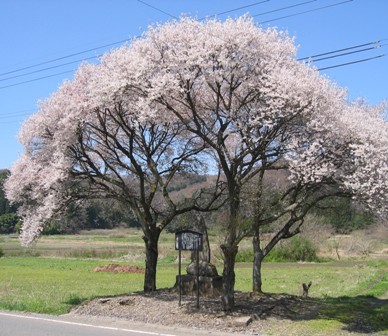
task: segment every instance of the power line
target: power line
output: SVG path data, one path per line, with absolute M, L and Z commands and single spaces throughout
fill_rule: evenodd
M 344 48 L 335 50 L 333 51 L 322 53 L 306 57 L 300 58 L 298 59 L 299 61 L 317 57 L 323 56 L 339 52 L 349 50 L 358 48 L 366 46 L 375 44 L 379 44 L 382 41 L 386 40 L 388 39 L 382 39 L 382 40 L 374 41 L 358 45 Z
M 93 51 L 97 50 L 129 41 L 131 39 L 126 39 L 104 45 L 85 50 L 75 53 L 70 54 L 57 58 L 36 64 L 21 68 L 6 72 L 0 73 L 0 76 L 3 76 L 19 72 L 30 69 L 61 60 L 83 54 Z M 95 56 L 72 62 L 70 62 L 55 66 L 39 70 L 16 76 L 2 79 L 0 81 L 3 81 L 16 78 L 43 71 L 82 61 L 92 59 L 99 56 Z M 140 2 L 147 6 L 148 6 L 165 14 L 174 18 L 178 19 L 177 17 L 168 13 L 164 11 L 141 0 L 137 0 Z M 226 12 L 230 12 L 249 7 L 262 3 L 270 1 L 271 0 L 266 0 L 258 2 L 249 5 L 240 7 L 228 11 Z M 223 12 L 212 16 L 215 16 L 227 13 Z M 25 83 L 18 83 L 14 85 L 19 85 Z M 1 89 L 6 87 L 0 87 Z M 52 75 L 54 76 L 58 74 Z
M 37 64 L 0 74 L 0 76 L 17 72 L 53 62 L 71 57 L 117 44 L 129 41 L 129 39 L 127 39 L 82 51 Z M 54 66 L 41 69 L 24 74 L 6 78 L 0 80 L 3 81 L 36 73 L 56 68 L 85 60 L 96 58 L 97 56 L 91 57 Z M 368 45 L 376 44 L 383 40 L 376 41 L 367 43 L 356 46 L 349 47 L 332 51 L 298 59 L 301 60 L 327 55 Z M 66 71 L 21 82 L 0 87 L 0 89 L 16 86 L 63 74 L 73 72 L 74 70 Z M 256 15 L 253 16 L 257 16 L 275 12 L 317 1 L 318 0 L 310 0 L 274 10 Z M 289 15 L 292 16 L 299 15 L 310 12 L 319 10 L 353 1 L 354 0 L 349 0 L 338 3 L 295 14 Z M 264 1 L 256 2 L 246 6 L 243 6 L 230 10 L 213 15 L 214 16 L 223 14 L 244 8 L 250 7 L 262 3 L 270 1 L 271 0 L 266 0 Z M 141 0 L 138 1 L 155 9 L 161 11 L 160 9 L 150 5 Z M 338 57 L 342 55 L 332 56 L 334 57 Z M 290 16 L 284 16 L 283 19 Z M 355 52 L 361 52 L 361 50 Z M 273 21 L 278 19 L 273 19 Z
M 104 45 L 85 50 L 75 53 L 70 54 L 57 58 L 36 64 L 6 72 L 0 74 L 2 76 L 19 72 L 43 65 L 55 62 L 61 60 L 79 55 L 100 49 L 115 45 L 129 41 L 129 39 L 125 39 Z M 0 80 L 3 81 L 24 76 L 31 74 L 40 72 L 52 69 L 66 65 L 94 58 L 99 56 L 95 56 L 72 62 L 69 62 L 55 66 L 31 72 L 21 75 L 6 78 Z M 241 9 L 251 7 L 271 0 L 266 0 L 253 3 L 249 5 L 239 7 L 213 15 L 214 16 L 220 15 Z M 279 11 L 284 9 L 298 6 L 312 2 L 318 1 L 316 0 L 310 0 L 290 6 L 278 9 L 268 12 L 261 14 L 264 14 Z M 164 13 L 175 18 L 176 17 L 164 11 L 141 0 L 137 0 L 147 6 L 148 6 Z M 47 76 L 11 85 L 0 87 L 0 89 L 12 86 L 20 85 L 26 83 L 37 80 L 47 78 Z M 54 76 L 58 75 L 63 73 L 51 75 Z
M 129 41 L 129 38 L 124 40 L 118 41 L 101 46 L 96 47 L 78 52 L 70 54 L 57 58 L 43 62 L 25 67 L 6 72 L 0 73 L 0 76 L 3 76 L 19 72 L 30 69 L 61 60 L 79 55 L 93 51 L 111 46 Z M 4 81 L 25 76 L 35 73 L 37 73 L 48 70 L 75 63 L 86 60 L 92 59 L 99 56 L 95 56 L 80 60 L 69 62 L 54 66 L 45 68 L 19 75 L 0 79 L 0 81 Z M 269 2 L 271 0 L 265 0 L 249 4 L 251 5 L 241 6 L 227 11 L 212 15 L 213 16 L 221 15 L 227 13 L 238 10 L 254 6 L 265 2 Z M 165 14 L 177 19 L 175 16 L 168 13 L 141 0 L 137 0 L 140 2 L 147 6 L 148 6 Z M 40 78 L 1 87 L 0 88 L 1 89 L 22 84 L 27 83 L 41 79 L 47 78 L 47 76 Z M 53 74 L 52 76 L 58 75 L 63 73 L 59 73 L 57 74 Z
M 53 77 L 64 74 L 73 72 L 77 69 L 72 69 L 74 70 L 70 70 L 54 74 L 41 77 L 25 81 L 17 83 L 4 86 L 1 86 L 0 89 L 3 89 L 11 87 L 17 86 L 28 83 L 44 79 L 48 78 Z
M 24 118 L 30 116 L 32 112 L 36 112 L 38 110 L 36 109 L 32 110 L 32 109 L 28 110 L 27 110 L 10 113 L 2 114 L 0 114 L 0 126 L 6 124 L 16 123 L 20 123 Z
M 32 113 L 24 113 L 22 114 L 18 114 L 6 116 L 0 115 L 0 120 L 8 119 L 13 118 L 18 118 L 26 116 L 28 116 Z
M 332 66 L 330 66 L 322 68 L 316 69 L 319 71 L 326 70 L 328 69 L 340 67 L 353 64 L 359 63 L 363 62 L 368 61 L 379 58 L 386 56 L 385 54 L 382 54 L 377 56 L 368 58 L 355 61 L 344 63 Z
M 137 1 L 143 4 L 160 12 L 175 19 L 179 20 L 179 18 L 173 15 L 158 8 L 145 2 L 141 0 L 139 0 Z
M 0 76 L 2 76 L 18 72 L 36 67 L 47 64 L 57 61 L 75 56 L 93 51 L 111 46 L 126 42 L 130 40 L 131 39 L 127 39 L 119 41 L 118 41 L 101 46 L 89 49 L 75 53 L 64 56 L 54 59 L 36 64 L 29 66 L 10 71 L 2 73 L 0 73 Z
M 255 6 L 261 4 L 271 1 L 272 0 L 263 0 L 248 5 L 242 6 L 229 10 L 215 14 L 203 17 L 197 20 L 201 21 L 206 19 L 206 18 L 219 16 L 243 9 Z M 146 1 L 139 0 L 137 1 L 153 9 L 173 18 L 178 20 L 179 18 L 157 7 L 145 2 Z M 312 1 L 316 1 L 318 0 L 314 0 Z
M 18 114 L 22 113 L 33 112 L 37 110 L 35 109 L 23 109 L 25 110 L 20 110 L 12 112 L 5 113 L 1 113 L 0 116 L 4 116 Z
M 301 12 L 280 17 L 273 19 L 260 22 L 262 24 L 271 22 L 295 16 L 301 15 L 307 13 L 316 11 L 340 5 L 354 1 L 352 0 L 348 0 L 346 1 L 340 2 L 338 3 L 320 7 L 313 9 Z
M 70 70 L 54 74 L 33 79 L 4 86 L 0 87 L 0 89 L 3 89 L 16 86 L 48 78 L 68 73 L 74 72 L 77 69 L 72 69 L 74 70 Z M 322 55 L 327 55 L 338 52 L 342 50 L 348 50 L 356 48 L 361 46 L 374 44 L 388 39 L 383 39 L 378 41 L 367 43 L 361 45 L 349 47 L 319 54 L 307 57 L 301 58 L 297 60 L 303 60 L 316 57 Z M 368 48 L 361 50 L 348 53 L 341 54 L 326 58 L 332 58 L 354 53 L 359 52 L 365 51 L 371 49 L 375 49 L 378 47 L 371 47 L 373 48 Z M 370 60 L 376 58 L 384 56 L 385 55 L 369 58 L 364 60 L 346 63 L 338 66 L 341 66 L 347 65 L 351 64 Z M 337 67 L 336 65 L 331 67 L 326 67 L 317 70 L 323 70 Z M 58 67 L 69 64 L 74 62 L 70 62 L 65 64 L 64 64 L 53 67 L 52 68 Z M 43 69 L 36 71 L 33 71 L 36 72 L 44 71 L 46 69 Z M 312 60 L 315 61 L 323 60 L 324 59 Z M 15 76 L 14 78 L 19 76 Z
M 74 61 L 68 62 L 53 66 L 33 71 L 19 75 L 9 77 L 1 79 L 0 78 L 0 82 L 8 80 L 26 76 L 32 74 L 41 72 L 53 69 L 72 64 L 96 58 L 102 55 L 98 55 L 90 57 L 81 59 Z M 298 61 L 302 60 L 311 59 L 320 56 L 332 54 L 341 51 L 353 49 L 363 46 L 380 43 L 382 40 L 367 43 L 355 46 L 340 49 L 333 51 L 307 57 L 299 58 Z M 382 45 L 372 47 L 363 49 L 332 56 L 316 59 L 312 60 L 315 62 L 342 56 L 361 52 L 376 49 L 382 46 Z
M 226 14 L 239 10 L 251 7 L 271 1 L 269 0 L 265 0 L 263 1 L 262 1 L 243 6 L 229 10 L 215 14 L 208 16 L 207 17 L 211 17 L 219 16 L 222 15 Z M 199 19 L 199 21 L 201 21 L 205 19 L 206 17 L 205 16 L 204 18 Z M 313 0 L 316 1 L 318 0 Z
M 18 75 L 0 79 L 0 82 L 21 77 L 27 76 L 28 75 L 45 71 L 68 65 L 92 59 L 94 59 L 101 56 L 102 55 L 96 55 L 98 56 L 94 56 L 73 61 L 49 67 L 33 71 Z
M 257 14 L 252 16 L 253 17 L 261 16 L 264 15 L 280 11 L 291 8 L 296 7 L 309 3 L 319 1 L 317 0 L 309 0 L 311 1 L 307 1 L 300 3 L 295 4 L 290 6 L 284 7 L 269 11 Z
M 0 126 L 4 125 L 5 124 L 9 124 L 20 123 L 24 121 L 22 120 L 18 119 L 20 120 L 13 120 L 5 121 L 1 121 Z M 28 116 L 27 114 L 26 116 Z
M 361 52 L 373 50 L 377 49 L 381 47 L 379 44 L 378 46 L 367 48 L 350 52 L 343 53 L 336 55 L 319 58 L 313 60 L 311 61 L 316 62 L 320 61 L 344 56 Z
M 22 116 L 30 113 L 36 111 L 36 110 L 30 109 L 27 110 L 11 112 L 0 114 L 0 118 L 6 118 L 18 116 Z

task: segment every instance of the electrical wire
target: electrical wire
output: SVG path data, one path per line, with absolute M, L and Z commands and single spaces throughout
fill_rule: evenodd
M 45 68 L 29 72 L 23 74 L 0 79 L 0 82 L 25 76 L 37 73 L 49 70 L 68 65 L 72 64 L 77 63 L 88 60 L 95 59 L 101 56 L 102 55 L 96 55 L 98 56 L 94 56 L 73 61 Z
M 226 14 L 243 9 L 251 7 L 268 2 L 271 0 L 266 0 L 262 1 L 243 6 L 229 10 L 215 14 L 208 16 L 205 17 L 198 20 L 200 21 L 204 20 L 206 18 L 210 17 L 214 17 Z M 318 0 L 313 0 L 316 1 Z
M 0 118 L 2 116 L 7 116 L 12 115 L 10 116 L 17 114 L 21 114 L 28 113 L 36 111 L 36 109 L 23 109 L 25 110 L 20 110 L 8 113 L 6 113 L 0 114 Z
M 354 0 L 349 0 L 338 3 L 320 7 L 313 9 L 297 13 L 288 15 L 281 17 L 275 18 L 273 19 L 260 22 L 260 24 L 268 23 L 286 18 L 287 18 L 304 14 L 332 7 L 340 5 L 351 2 Z
M 312 60 L 314 63 L 320 61 L 334 58 L 339 57 L 340 57 L 357 53 L 367 51 L 373 50 L 377 49 L 381 47 L 379 44 L 378 46 L 367 48 L 350 52 L 343 53 L 336 55 L 319 58 Z
M 26 67 L 3 73 L 0 73 L 0 76 L 18 72 L 43 65 L 92 51 L 115 45 L 121 43 L 129 41 L 130 39 L 123 40 L 104 45 L 75 53 Z M 24 74 L 6 78 L 0 80 L 3 81 L 49 70 L 63 66 L 99 57 L 97 55 L 79 60 L 65 63 L 29 72 Z M 355 46 L 340 49 L 306 57 L 300 58 L 298 60 L 312 59 L 319 56 L 322 56 L 353 49 L 365 46 L 379 43 L 384 40 L 379 40 Z M 0 87 L 0 89 L 16 86 L 60 75 L 72 72 L 75 70 L 70 70 L 29 80 Z M 281 8 L 271 11 L 254 15 L 257 16 L 275 12 L 317 1 L 319 0 L 311 0 Z M 292 16 L 299 15 L 310 12 L 320 10 L 322 9 L 339 5 L 353 1 L 354 0 L 350 0 L 310 10 L 290 15 Z M 266 0 L 264 1 L 256 2 L 249 5 L 243 6 L 213 15 L 214 16 L 220 15 L 266 2 L 271 0 Z M 141 0 L 137 0 L 140 2 L 155 9 L 164 12 L 157 7 L 152 6 Z M 288 15 L 283 17 L 271 20 L 265 22 L 273 21 L 279 19 L 289 17 Z M 331 58 L 342 56 L 342 54 L 340 55 L 332 56 Z M 166 14 L 171 16 L 173 15 L 163 12 Z M 352 53 L 364 51 L 360 50 Z
M 173 15 L 158 8 L 145 2 L 141 0 L 139 0 L 137 1 L 145 5 L 158 11 L 175 19 L 179 20 L 179 18 Z
M 306 4 L 318 1 L 319 0 L 309 0 L 311 1 L 307 1 L 300 3 L 295 4 L 290 6 L 284 7 L 269 11 L 253 15 L 251 16 L 254 17 L 260 16 L 272 13 L 281 11 L 287 9 L 297 7 Z
M 89 49 L 75 53 L 67 55 L 47 61 L 36 64 L 29 66 L 6 72 L 2 73 L 0 73 L 0 76 L 2 76 L 18 72 L 36 67 L 47 64 L 51 63 L 68 58 L 100 49 L 115 45 L 125 43 L 123 42 L 127 42 L 131 39 L 126 39 L 124 40 L 118 41 L 101 46 Z
M 13 118 L 18 118 L 28 116 L 32 114 L 30 113 L 24 113 L 22 114 L 18 114 L 6 116 L 0 115 L 0 120 L 8 119 Z
M 378 44 L 383 41 L 384 41 L 388 39 L 382 39 L 380 40 L 374 41 L 358 45 L 344 48 L 335 50 L 333 51 L 322 53 L 314 55 L 301 58 L 298 59 L 299 61 L 313 58 L 327 55 L 343 51 L 354 49 L 370 45 L 374 44 Z
M 70 54 L 57 58 L 36 64 L 29 66 L 1 73 L 0 72 L 0 76 L 8 75 L 30 69 L 34 68 L 68 58 L 83 54 L 100 49 L 119 44 L 129 41 L 131 39 L 126 39 L 104 45 L 85 50 L 75 53 Z M 95 56 L 76 61 L 69 62 L 54 66 L 29 72 L 24 74 L 0 79 L 0 81 L 4 81 L 25 76 L 35 73 L 37 73 L 67 65 L 75 63 L 86 60 L 92 59 L 99 56 Z M 266 0 L 249 4 L 251 5 L 242 6 L 223 12 L 211 16 L 220 15 L 245 8 L 251 7 L 265 2 L 269 2 L 271 0 Z M 169 16 L 177 19 L 177 17 L 158 8 L 149 4 L 141 0 L 137 1 L 141 3 L 165 14 Z M 17 83 L 13 85 L 6 86 L 0 87 L 0 89 L 12 86 L 20 85 L 31 81 L 27 81 L 25 82 Z M 54 74 L 53 76 L 60 75 L 58 74 Z
M 33 79 L 25 81 L 12 84 L 4 86 L 1 86 L 0 89 L 3 89 L 12 87 L 17 86 L 28 83 L 44 79 L 57 76 L 68 73 L 71 73 L 77 70 L 75 69 L 71 69 L 73 70 L 68 70 L 63 72 L 57 73 L 50 75 L 45 76 Z
M 256 2 L 248 5 L 242 6 L 229 10 L 215 14 L 208 16 L 203 17 L 197 20 L 201 21 L 206 19 L 207 18 L 214 17 L 226 14 L 243 9 L 255 6 L 264 3 L 271 1 L 272 0 L 261 0 L 263 1 Z M 153 9 L 173 18 L 178 20 L 179 18 L 161 9 L 146 2 L 142 0 L 137 1 Z M 318 0 L 313 0 L 316 1 Z
M 61 60 L 79 55 L 100 49 L 115 45 L 129 41 L 131 39 L 126 39 L 104 45 L 85 50 L 75 53 L 70 54 L 57 58 L 36 64 L 6 72 L 0 73 L 0 76 L 3 76 L 19 72 L 30 69 Z M 48 70 L 60 67 L 66 65 L 79 62 L 85 60 L 89 60 L 95 57 L 90 57 L 80 60 L 66 63 L 34 71 L 21 75 L 0 79 L 0 81 L 3 81 L 20 77 L 35 73 L 37 73 Z M 214 16 L 220 15 L 241 9 L 251 7 L 271 0 L 266 0 L 253 3 L 249 5 L 239 7 L 213 15 Z M 263 14 L 279 11 L 284 9 L 298 6 L 312 2 L 318 1 L 316 0 L 311 0 L 289 6 L 264 13 Z M 148 6 L 164 13 L 175 18 L 176 17 L 164 11 L 141 0 L 137 0 L 147 6 Z M 17 83 L 14 85 L 19 85 L 23 83 Z M 8 86 L 4 86 L 0 88 L 10 87 Z M 60 74 L 55 74 L 52 76 L 59 75 Z M 29 80 L 25 82 L 30 82 Z M 262 15 L 258 14 L 256 15 Z
M 31 116 L 31 113 L 34 113 L 38 110 L 36 109 L 32 110 L 31 108 L 30 110 L 18 111 L 19 112 L 10 113 L 0 114 L 0 125 L 16 123 L 19 123 L 24 120 L 25 117 L 27 117 Z
M 368 61 L 379 58 L 386 56 L 385 54 L 382 54 L 377 56 L 368 58 L 355 61 L 344 63 L 332 66 L 330 66 L 322 68 L 316 69 L 319 71 L 335 68 L 344 66 L 354 64 L 363 62 Z

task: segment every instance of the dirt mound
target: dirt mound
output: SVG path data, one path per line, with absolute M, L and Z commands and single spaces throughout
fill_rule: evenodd
M 320 331 L 319 335 L 325 336 L 374 335 L 386 335 L 386 324 L 374 325 L 370 317 L 381 313 L 388 300 L 365 296 L 343 298 L 303 298 L 299 296 L 283 294 L 260 294 L 235 292 L 236 305 L 232 313 L 223 312 L 220 298 L 200 298 L 200 309 L 196 309 L 196 296 L 183 296 L 179 307 L 179 296 L 174 289 L 163 289 L 148 293 L 140 292 L 124 295 L 98 298 L 88 301 L 74 309 L 70 314 L 74 316 L 83 316 L 93 318 L 101 316 L 109 318 L 129 320 L 145 324 L 155 324 L 176 327 L 206 330 L 206 334 L 229 335 L 317 335 L 317 329 L 316 325 L 325 326 L 318 321 L 335 320 L 339 322 Z M 309 326 L 308 321 L 317 321 Z
M 144 268 L 133 265 L 127 265 L 111 264 L 107 264 L 109 265 L 99 266 L 92 270 L 94 271 L 92 272 L 101 272 L 120 273 L 131 273 L 144 274 L 145 271 Z

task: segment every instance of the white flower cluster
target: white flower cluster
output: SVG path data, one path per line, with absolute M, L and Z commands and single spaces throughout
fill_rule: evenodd
M 388 139 L 387 126 L 383 116 L 386 106 L 371 107 L 362 102 L 348 103 L 346 91 L 322 76 L 314 69 L 296 60 L 296 49 L 293 39 L 275 29 L 258 28 L 248 16 L 235 20 L 229 19 L 224 22 L 213 20 L 202 22 L 189 18 L 185 18 L 151 28 L 144 36 L 104 55 L 98 65 L 82 64 L 72 81 L 67 81 L 48 99 L 41 102 L 39 112 L 25 123 L 20 133 L 20 140 L 26 151 L 12 168 L 12 174 L 6 185 L 8 197 L 14 201 L 29 200 L 21 209 L 24 220 L 22 239 L 28 244 L 40 234 L 44 220 L 50 217 L 61 204 L 61 186 L 67 180 L 72 169 L 81 169 L 86 162 L 75 162 L 68 150 L 79 142 L 81 129 L 89 149 L 96 149 L 103 140 L 110 144 L 104 149 L 90 154 L 93 164 L 101 169 L 115 160 L 126 161 L 125 155 L 114 157 L 110 151 L 117 143 L 101 138 L 101 127 L 106 134 L 114 134 L 123 147 L 128 146 L 128 134 L 125 127 L 117 127 L 117 120 L 136 126 L 180 122 L 186 129 L 180 136 L 194 134 L 207 143 L 207 149 L 216 153 L 213 157 L 224 160 L 231 167 L 240 167 L 241 174 L 255 166 L 259 168 L 263 161 L 275 161 L 287 163 L 292 181 L 303 183 L 322 183 L 329 178 L 382 212 L 386 210 Z M 102 117 L 104 110 L 110 110 L 109 116 Z M 112 156 L 105 161 L 102 155 Z

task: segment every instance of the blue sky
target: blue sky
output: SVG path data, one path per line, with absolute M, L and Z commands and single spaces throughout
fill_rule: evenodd
M 72 78 L 72 70 L 77 68 L 80 60 L 95 57 L 119 44 L 97 49 L 97 48 L 140 35 L 150 24 L 161 23 L 183 14 L 201 18 L 245 6 L 251 6 L 225 14 L 219 15 L 220 19 L 238 16 L 248 12 L 265 27 L 275 26 L 296 37 L 296 43 L 300 46 L 298 56 L 305 57 L 371 42 L 381 40 L 381 48 L 316 62 L 318 68 L 355 61 L 388 53 L 388 10 L 388 0 L 317 0 L 313 1 L 301 0 L 144 0 L 149 6 L 136 0 L 0 0 L 0 154 L 0 168 L 9 168 L 22 152 L 22 147 L 18 144 L 17 135 L 23 121 L 36 110 L 37 102 L 50 96 L 65 78 Z M 342 86 L 348 88 L 351 100 L 362 95 L 371 105 L 388 99 L 388 56 L 368 61 L 321 71 Z M 347 50 L 354 51 L 379 45 L 373 44 L 362 48 Z M 299 5 L 288 9 L 277 9 Z M 88 52 L 80 53 L 90 49 L 95 49 Z M 276 12 L 260 15 L 270 11 Z M 52 62 L 56 58 L 63 59 Z M 157 7 L 160 11 L 150 7 Z M 79 53 L 71 57 L 66 56 Z M 48 62 L 39 66 L 35 65 Z

